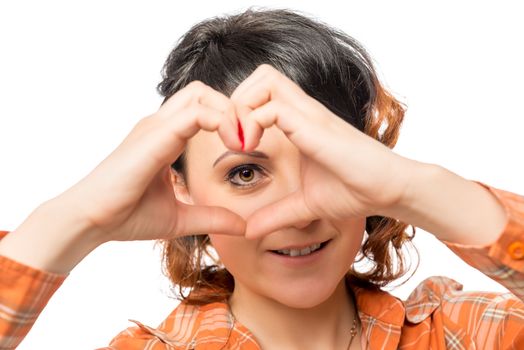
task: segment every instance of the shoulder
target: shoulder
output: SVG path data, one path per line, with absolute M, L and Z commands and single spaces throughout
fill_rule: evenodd
M 191 305 L 183 302 L 178 305 L 158 327 L 151 327 L 135 320 L 128 320 L 136 324 L 136 326 L 131 327 L 119 333 L 110 343 L 111 349 L 158 349 L 173 349 L 173 350 L 193 348 L 204 343 L 207 345 L 216 344 L 222 344 L 227 342 L 230 331 L 234 323 L 228 310 L 227 304 L 218 302 L 201 305 Z
M 450 278 L 439 276 L 433 276 L 421 282 L 404 302 L 406 313 L 406 321 L 412 324 L 416 324 L 431 318 L 432 325 L 438 323 L 447 331 L 459 332 L 472 338 L 476 344 L 480 344 L 493 341 L 498 337 L 498 341 L 513 341 L 518 338 L 524 343 L 524 303 L 510 292 L 464 291 L 462 284 Z
M 442 276 L 432 276 L 422 281 L 412 292 L 404 302 L 406 309 L 406 314 L 410 318 L 416 318 L 416 315 L 422 312 L 424 308 L 430 309 L 438 307 L 442 308 L 444 312 L 451 314 L 456 313 L 458 309 L 467 312 L 473 308 L 477 311 L 481 309 L 487 309 L 490 307 L 495 307 L 509 311 L 517 311 L 522 312 L 523 302 L 510 292 L 500 293 L 502 292 L 474 291 L 464 291 L 462 284 L 450 278 Z

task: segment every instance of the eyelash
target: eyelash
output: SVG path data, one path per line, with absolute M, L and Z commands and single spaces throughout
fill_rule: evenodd
M 229 171 L 225 178 L 225 181 L 229 182 L 232 186 L 239 188 L 249 188 L 254 186 L 260 182 L 261 180 L 254 182 L 250 182 L 250 183 L 246 185 L 242 185 L 238 183 L 233 182 L 232 179 L 243 170 L 250 169 L 260 173 L 264 176 L 266 176 L 264 169 L 260 166 L 256 164 L 243 164 L 234 168 Z

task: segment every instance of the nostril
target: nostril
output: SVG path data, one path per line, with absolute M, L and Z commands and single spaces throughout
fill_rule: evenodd
M 297 228 L 298 229 L 303 229 L 310 225 L 311 224 L 313 220 L 302 220 L 304 221 L 300 221 L 293 224 L 293 226 Z

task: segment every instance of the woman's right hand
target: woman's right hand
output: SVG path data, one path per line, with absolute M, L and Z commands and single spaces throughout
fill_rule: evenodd
M 53 200 L 62 200 L 73 206 L 78 213 L 92 225 L 102 242 L 114 240 L 120 241 L 137 240 L 168 239 L 190 234 L 215 233 L 242 235 L 245 229 L 245 222 L 240 216 L 224 208 L 188 205 L 177 200 L 174 193 L 170 166 L 182 153 L 188 140 L 201 129 L 208 131 L 217 131 L 225 146 L 232 150 L 240 151 L 242 146 L 238 133 L 237 115 L 234 104 L 228 97 L 199 81 L 193 81 L 170 97 L 155 113 L 140 120 L 118 147 L 84 178 Z

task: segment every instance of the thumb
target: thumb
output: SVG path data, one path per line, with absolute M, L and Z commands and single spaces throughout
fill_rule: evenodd
M 183 236 L 195 234 L 205 234 L 212 233 L 217 234 L 240 235 L 244 235 L 246 226 L 245 220 L 239 215 L 227 209 L 222 207 L 189 205 L 178 201 L 177 206 L 177 219 L 174 236 Z
M 297 191 L 277 201 L 267 205 L 257 210 L 248 217 L 245 235 L 246 239 L 255 239 L 285 227 L 295 226 L 299 227 L 319 218 L 316 214 L 308 208 L 304 200 L 303 191 Z

